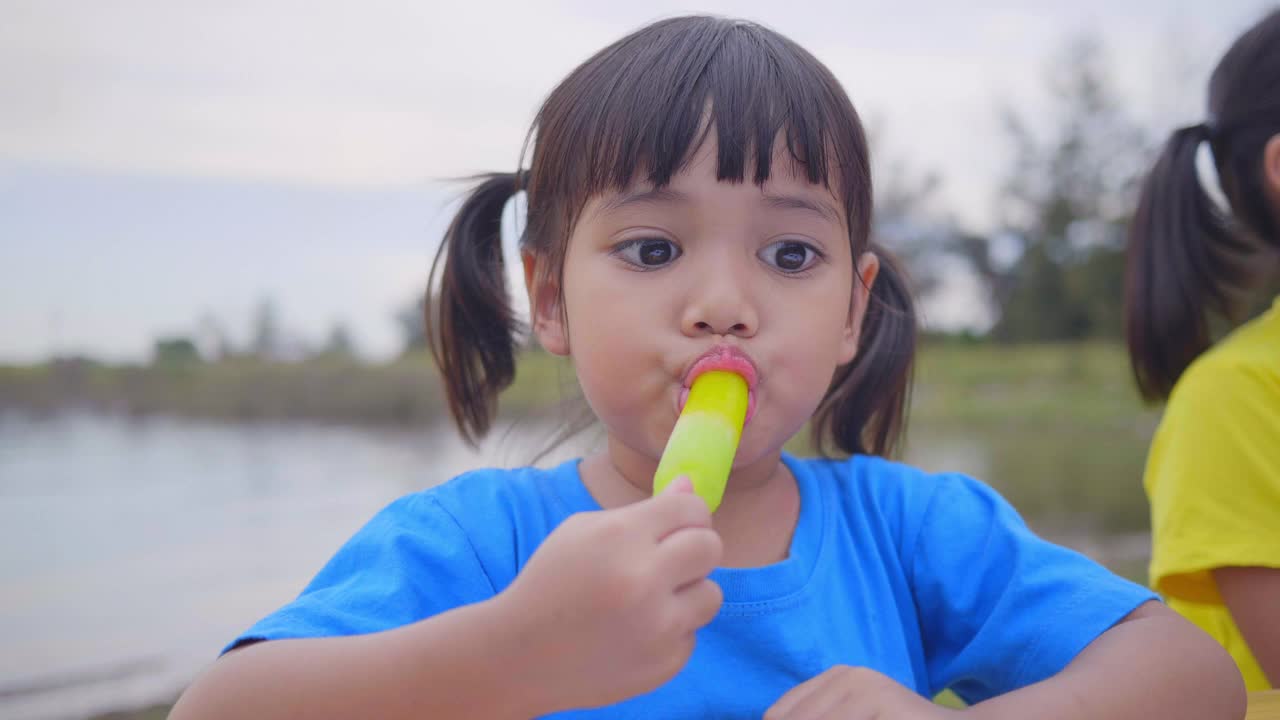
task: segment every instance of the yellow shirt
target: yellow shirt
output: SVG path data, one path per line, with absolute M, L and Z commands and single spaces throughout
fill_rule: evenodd
M 1152 443 L 1143 481 L 1152 511 L 1153 555 L 1150 568 L 1151 585 L 1166 598 L 1169 605 L 1220 641 L 1235 659 L 1251 691 L 1271 687 L 1222 601 L 1210 570 L 1226 566 L 1259 566 L 1280 568 L 1280 297 L 1269 311 L 1245 324 L 1195 361 L 1178 381 Z

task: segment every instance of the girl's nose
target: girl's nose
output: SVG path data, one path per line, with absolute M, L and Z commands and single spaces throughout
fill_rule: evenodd
M 758 315 L 744 288 L 740 287 L 730 273 L 713 271 L 706 274 L 691 294 L 682 319 L 682 330 L 687 336 L 714 335 L 734 335 L 740 337 L 751 337 L 756 333 L 758 325 Z

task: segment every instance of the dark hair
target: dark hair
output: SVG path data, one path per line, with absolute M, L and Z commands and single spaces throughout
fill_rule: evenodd
M 1165 400 L 1185 368 L 1212 344 L 1210 312 L 1238 324 L 1250 293 L 1272 267 L 1265 259 L 1280 249 L 1275 209 L 1269 207 L 1264 188 L 1264 147 L 1280 130 L 1280 10 L 1272 12 L 1235 41 L 1214 70 L 1208 87 L 1208 121 L 1174 132 L 1146 180 L 1129 235 L 1126 286 L 1126 331 L 1132 368 L 1141 396 L 1148 401 Z M 1196 152 L 1204 140 L 1209 143 L 1221 187 L 1230 211 L 1220 210 L 1197 181 Z
M 525 144 L 534 148 L 528 172 L 487 175 L 459 210 L 433 265 L 431 278 L 439 280 L 439 297 L 429 299 L 427 314 L 432 350 L 443 373 L 451 412 L 463 436 L 473 441 L 486 434 L 496 409 L 496 395 L 513 380 L 517 330 L 504 282 L 499 233 L 502 206 L 519 190 L 525 190 L 528 217 L 520 248 L 535 255 L 545 276 L 560 288 L 565 245 L 580 212 L 592 196 L 626 188 L 640 177 L 659 187 L 669 184 L 712 131 L 717 139 L 719 181 L 765 183 L 771 175 L 774 143 L 781 133 L 798 174 L 833 190 L 847 217 L 854 259 L 869 249 L 881 257 L 881 271 L 873 289 L 856 360 L 839 369 L 812 422 L 819 449 L 828 435 L 843 452 L 887 454 L 894 449 L 903 428 L 915 339 L 915 316 L 907 286 L 892 258 L 870 243 L 872 191 L 867 143 L 858 115 L 837 80 L 810 53 L 775 32 L 750 22 L 694 15 L 655 22 L 610 45 L 579 66 L 550 93 L 538 113 Z

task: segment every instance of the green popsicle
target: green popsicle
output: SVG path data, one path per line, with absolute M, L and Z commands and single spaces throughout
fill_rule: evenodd
M 686 475 L 691 479 L 694 490 L 714 513 L 720 504 L 740 438 L 748 406 L 748 385 L 738 373 L 716 370 L 699 375 L 692 385 L 684 407 L 665 448 L 654 477 L 654 494 L 660 493 L 677 476 Z

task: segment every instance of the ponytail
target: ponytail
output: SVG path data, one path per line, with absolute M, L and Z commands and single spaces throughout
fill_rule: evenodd
M 506 203 L 518 189 L 518 175 L 507 173 L 484 175 L 456 214 L 433 261 L 425 306 L 427 336 L 432 355 L 442 375 L 450 412 L 462 436 L 473 445 L 486 435 L 496 414 L 498 394 L 513 382 L 515 374 L 515 339 L 519 326 L 507 292 L 501 241 L 501 217 Z M 438 288 L 438 294 L 432 295 L 431 288 Z
M 1145 182 L 1129 234 L 1126 280 L 1126 333 L 1132 369 L 1141 396 L 1149 402 L 1167 398 L 1179 376 L 1212 343 L 1209 316 L 1211 310 L 1234 321 L 1240 292 L 1246 288 L 1251 275 L 1247 263 L 1250 244 L 1227 215 L 1217 209 L 1198 181 L 1196 166 L 1197 149 L 1213 133 L 1204 124 L 1181 129 L 1173 134 Z
M 819 452 L 826 453 L 826 441 L 831 440 L 844 453 L 889 456 L 899 450 L 905 429 L 917 336 L 917 321 L 912 297 L 905 273 L 890 253 L 872 243 L 870 249 L 879 259 L 879 271 L 870 293 L 857 353 L 853 361 L 838 368 L 826 396 L 815 412 L 812 425 L 813 441 Z
M 1273 10 L 1237 39 L 1222 57 L 1210 77 L 1207 106 L 1209 122 L 1175 131 L 1145 182 L 1129 234 L 1125 315 L 1127 340 L 1133 373 L 1142 397 L 1148 401 L 1165 400 L 1186 368 L 1213 343 L 1209 311 L 1235 325 L 1241 321 L 1251 294 L 1273 269 L 1276 250 L 1280 250 L 1280 231 L 1265 189 L 1263 158 L 1268 141 L 1280 131 L 1280 106 L 1275 91 L 1280 85 L 1280 10 Z M 1218 209 L 1198 183 L 1195 155 L 1202 141 L 1208 141 L 1214 157 L 1218 180 L 1230 209 Z

